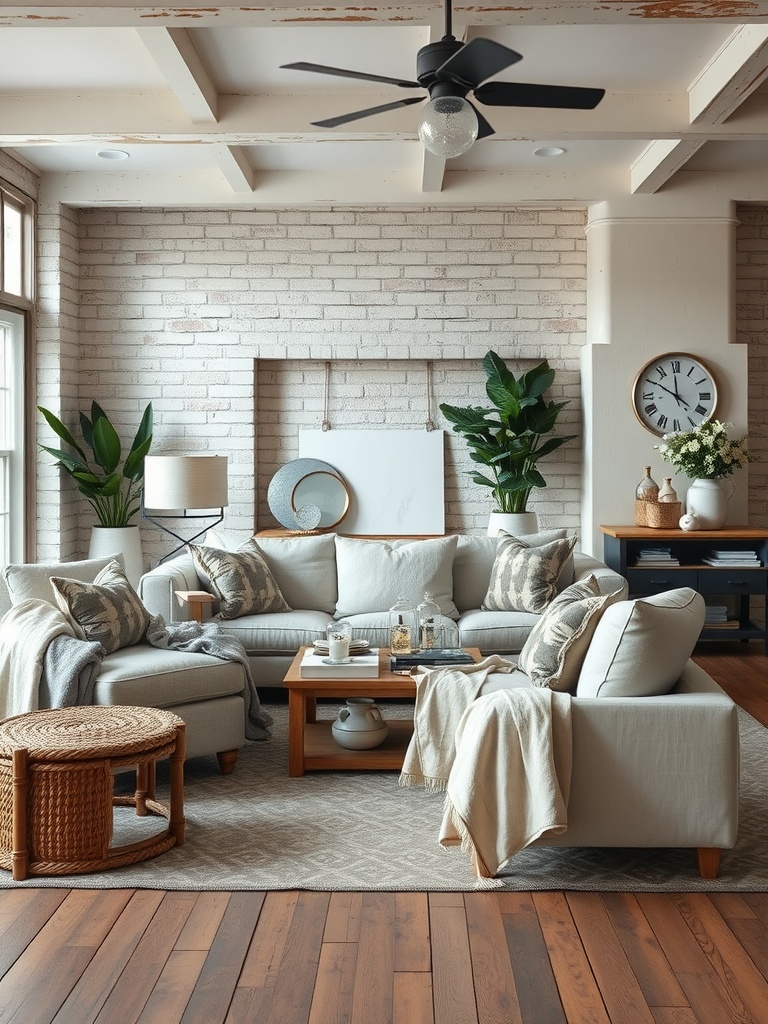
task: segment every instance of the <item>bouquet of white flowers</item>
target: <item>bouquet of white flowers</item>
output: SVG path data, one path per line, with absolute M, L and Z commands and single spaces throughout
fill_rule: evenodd
M 664 435 L 662 444 L 654 446 L 663 460 L 669 462 L 691 479 L 712 479 L 730 476 L 753 459 L 747 450 L 745 436 L 735 440 L 728 437 L 728 429 L 732 424 L 711 420 L 685 432 Z

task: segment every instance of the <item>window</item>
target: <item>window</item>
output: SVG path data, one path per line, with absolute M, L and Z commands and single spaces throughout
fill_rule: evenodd
M 23 417 L 24 373 L 24 315 L 0 308 L 0 566 L 23 560 L 24 538 L 23 534 L 24 512 L 24 440 Z
M 25 407 L 25 369 L 33 292 L 33 201 L 11 187 L 0 181 L 0 566 L 15 561 L 23 561 L 25 556 L 25 426 L 27 414 Z

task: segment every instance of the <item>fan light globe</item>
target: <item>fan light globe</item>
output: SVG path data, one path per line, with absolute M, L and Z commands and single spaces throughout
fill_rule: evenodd
M 477 116 L 471 105 L 462 97 L 442 96 L 429 101 L 424 109 L 418 128 L 419 137 L 426 150 L 445 159 L 459 156 L 468 151 L 477 138 L 478 130 Z

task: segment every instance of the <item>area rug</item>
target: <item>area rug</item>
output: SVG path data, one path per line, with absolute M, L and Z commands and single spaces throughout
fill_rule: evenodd
M 45 886 L 88 888 L 149 888 L 175 890 L 321 890 L 462 891 L 476 888 L 468 857 L 457 848 L 445 851 L 436 840 L 442 816 L 442 796 L 399 787 L 397 772 L 314 772 L 292 779 L 287 773 L 287 709 L 283 706 L 268 707 L 276 720 L 271 740 L 249 744 L 241 753 L 233 776 L 219 775 L 213 757 L 187 763 L 185 788 L 187 836 L 184 846 L 134 866 L 93 874 L 13 882 L 8 872 L 0 871 L 0 887 Z M 667 891 L 768 891 L 768 730 L 740 710 L 742 749 L 742 788 L 740 836 L 736 848 L 723 854 L 719 879 L 709 883 L 698 878 L 693 850 L 663 850 L 542 848 L 522 851 L 504 871 L 502 890 Z M 126 841 L 125 830 L 147 827 L 147 819 L 138 819 L 128 810 L 119 811 L 120 842 Z M 386 717 L 407 717 L 411 709 L 397 705 L 386 707 Z M 163 796 L 167 778 L 161 765 L 158 795 Z M 320 707 L 319 716 L 333 718 L 335 707 Z

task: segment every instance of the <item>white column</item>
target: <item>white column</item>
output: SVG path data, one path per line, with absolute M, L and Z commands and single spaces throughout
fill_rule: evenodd
M 634 490 L 648 464 L 658 484 L 666 472 L 682 499 L 689 481 L 660 459 L 654 448 L 660 439 L 640 425 L 633 412 L 630 399 L 634 378 L 645 362 L 664 352 L 681 351 L 699 355 L 713 370 L 718 388 L 717 419 L 733 422 L 736 434 L 747 430 L 747 346 L 735 343 L 734 281 L 736 217 L 732 201 L 671 194 L 634 197 L 592 205 L 588 221 L 587 308 L 588 338 L 582 353 L 584 465 L 582 507 L 582 547 L 587 551 L 602 556 L 601 524 L 631 524 L 634 520 Z M 747 470 L 734 476 L 737 489 L 731 504 L 730 525 L 747 523 Z

